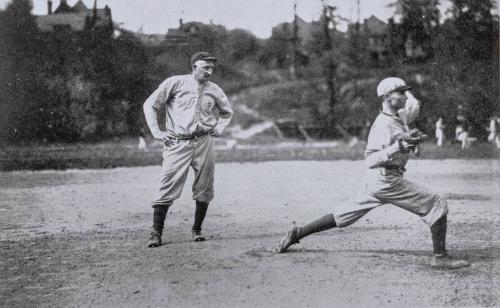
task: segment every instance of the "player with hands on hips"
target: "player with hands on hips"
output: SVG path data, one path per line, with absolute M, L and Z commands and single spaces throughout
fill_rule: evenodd
M 333 212 L 301 227 L 294 227 L 282 240 L 277 248 L 278 253 L 285 253 L 291 245 L 297 244 L 299 240 L 311 234 L 337 227 L 341 228 L 349 226 L 357 221 L 371 210 L 385 204 L 391 204 L 418 215 L 430 227 L 434 256 L 429 264 L 433 267 L 453 269 L 469 266 L 469 261 L 451 258 L 447 253 L 445 240 L 446 236 L 448 207 L 446 199 L 404 178 L 405 167 L 410 154 L 426 136 L 417 129 L 408 128 L 417 117 L 421 108 L 407 108 L 407 91 L 412 88 L 401 78 L 390 77 L 381 81 L 377 88 L 377 93 L 382 101 L 381 111 L 372 125 L 368 138 L 365 154 L 367 169 L 364 183 L 357 197 L 346 203 L 334 208 Z M 404 108 L 406 112 L 399 112 Z
M 218 137 L 231 121 L 233 111 L 225 94 L 219 86 L 210 81 L 217 59 L 207 52 L 196 52 L 191 59 L 191 74 L 173 76 L 166 79 L 151 95 L 144 104 L 143 108 L 147 123 L 154 138 L 164 142 L 162 170 L 158 197 L 152 202 L 153 212 L 153 225 L 148 247 L 156 247 L 160 246 L 166 215 L 173 202 L 180 197 L 186 180 L 189 167 L 194 170 L 194 180 L 192 190 L 195 203 L 194 223 L 192 229 L 192 236 L 194 241 L 204 241 L 206 237 L 201 234 L 201 229 L 209 203 L 214 197 L 214 187 L 215 154 L 213 137 Z M 165 131 L 160 130 L 158 116 L 162 109 L 166 110 Z

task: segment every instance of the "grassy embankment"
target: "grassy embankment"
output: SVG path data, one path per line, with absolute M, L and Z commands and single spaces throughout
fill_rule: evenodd
M 14 170 L 69 169 L 100 168 L 111 168 L 125 166 L 136 166 L 159 165 L 161 161 L 161 146 L 155 144 L 146 150 L 139 150 L 135 139 L 128 139 L 119 141 L 90 144 L 81 143 L 68 145 L 48 145 L 5 147 L 0 153 L 0 170 L 5 171 Z M 343 142 L 307 143 L 300 142 L 288 143 L 280 143 L 277 139 L 274 144 L 258 145 L 248 145 L 232 148 L 226 148 L 220 145 L 217 149 L 217 161 L 222 162 L 254 162 L 280 160 L 316 160 L 363 159 L 364 142 L 351 146 Z M 471 148 L 466 150 L 461 150 L 459 144 L 450 144 L 440 149 L 431 143 L 425 143 L 423 147 L 419 159 L 500 159 L 500 150 L 495 149 L 492 144 L 484 143 L 473 144 Z
M 137 139 L 131 138 L 104 142 L 21 146 L 5 146 L 0 151 L 0 171 L 29 169 L 33 170 L 48 169 L 111 168 L 123 166 L 136 166 L 157 165 L 161 164 L 161 146 L 157 144 L 144 151 L 137 149 Z M 243 90 L 232 95 L 235 112 L 233 123 L 245 127 L 268 119 L 273 120 L 284 117 L 298 120 L 311 119 L 307 116 L 313 107 L 309 101 L 317 101 L 325 95 L 316 93 L 318 89 L 310 82 L 299 80 L 263 85 Z M 364 142 L 351 147 L 342 141 L 333 146 L 331 142 L 322 144 L 297 142 L 284 144 L 270 133 L 241 142 L 245 145 L 234 148 L 219 148 L 217 152 L 218 162 L 252 162 L 276 160 L 318 160 L 363 159 Z M 500 150 L 495 149 L 492 144 L 477 141 L 470 149 L 461 150 L 459 144 L 452 144 L 439 148 L 429 141 L 424 145 L 420 159 L 500 159 Z M 371 97 L 374 78 L 369 78 L 359 83 L 359 92 L 367 95 L 365 102 L 377 100 Z M 376 108 L 366 118 L 374 118 L 378 112 Z M 346 114 L 367 114 L 368 111 L 362 113 L 358 111 Z M 322 109 L 319 105 L 313 108 Z M 412 75 L 408 72 L 402 75 Z

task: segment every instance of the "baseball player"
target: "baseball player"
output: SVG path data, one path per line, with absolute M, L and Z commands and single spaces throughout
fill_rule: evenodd
M 437 143 L 437 146 L 440 147 L 443 145 L 444 139 L 444 130 L 445 126 L 442 117 L 439 117 L 435 125 L 435 135 Z
M 488 131 L 489 131 L 488 139 L 487 140 L 495 144 L 497 149 L 500 149 L 500 135 L 498 131 L 498 120 L 496 117 L 492 117 L 490 120 Z
M 143 108 L 147 123 L 154 138 L 160 140 L 164 143 L 161 179 L 158 198 L 152 203 L 153 210 L 153 226 L 148 247 L 157 247 L 161 245 L 161 239 L 165 218 L 169 208 L 180 195 L 186 180 L 189 167 L 194 170 L 194 180 L 192 190 L 196 206 L 192 234 L 194 241 L 205 241 L 201 231 L 209 203 L 214 198 L 214 168 L 215 162 L 214 141 L 213 137 L 219 136 L 230 123 L 233 112 L 227 97 L 221 88 L 209 80 L 213 73 L 217 59 L 206 52 L 197 52 L 191 58 L 192 74 L 174 76 L 166 79 L 145 102 Z M 164 107 L 166 111 L 166 131 L 161 131 L 159 127 L 158 114 Z
M 382 107 L 381 112 L 372 125 L 368 138 L 365 156 L 368 169 L 361 192 L 357 197 L 343 207 L 339 207 L 333 214 L 326 215 L 302 227 L 294 227 L 283 239 L 278 247 L 277 253 L 285 253 L 289 247 L 308 235 L 336 227 L 346 227 L 354 223 L 371 210 L 385 204 L 392 204 L 420 216 L 423 221 L 429 225 L 431 231 L 434 254 L 430 265 L 434 267 L 454 269 L 469 266 L 469 262 L 452 258 L 447 253 L 445 244 L 448 208 L 446 200 L 432 192 L 403 178 L 409 154 L 426 136 L 416 129 L 409 130 L 398 114 L 398 110 L 404 108 L 408 93 L 411 88 L 402 79 L 391 77 L 381 81 L 377 88 L 377 94 L 382 100 Z M 410 112 L 412 119 L 417 118 Z

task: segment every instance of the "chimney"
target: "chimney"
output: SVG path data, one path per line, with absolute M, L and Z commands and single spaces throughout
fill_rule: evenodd
M 52 1 L 50 0 L 47 1 L 48 7 L 48 15 L 52 14 Z
M 180 29 L 183 25 L 183 20 L 181 17 L 179 20 L 179 27 Z

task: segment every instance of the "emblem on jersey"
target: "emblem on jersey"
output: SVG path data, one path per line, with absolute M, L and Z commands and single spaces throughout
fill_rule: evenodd
M 183 100 L 179 100 L 179 104 L 178 107 L 184 111 L 185 111 L 191 108 L 195 105 L 197 101 L 197 97 L 194 95 L 190 97 L 188 98 L 190 99 Z

